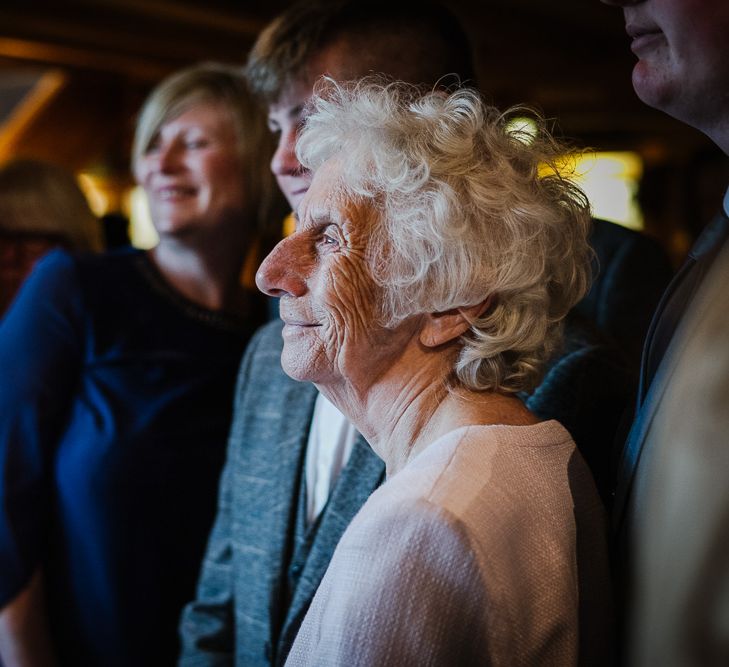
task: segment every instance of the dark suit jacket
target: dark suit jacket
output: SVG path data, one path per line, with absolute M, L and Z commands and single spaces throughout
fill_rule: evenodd
M 623 623 L 629 618 L 633 604 L 635 553 L 643 538 L 641 527 L 651 520 L 647 502 L 651 479 L 655 474 L 655 465 L 671 442 L 655 435 L 656 415 L 661 415 L 665 396 L 672 385 L 677 363 L 692 333 L 684 327 L 682 337 L 673 336 L 681 327 L 683 316 L 721 249 L 726 246 L 729 238 L 729 220 L 724 216 L 718 216 L 702 233 L 661 300 L 650 327 L 643 354 L 637 408 L 630 432 L 622 452 L 617 478 L 617 489 L 612 516 L 618 605 L 624 614 Z
M 613 520 L 616 533 L 623 534 L 626 513 L 632 512 L 634 483 L 640 484 L 642 479 L 640 463 L 647 434 L 665 392 L 671 373 L 671 363 L 664 360 L 666 351 L 670 346 L 675 332 L 692 299 L 717 255 L 729 237 L 729 221 L 724 215 L 720 215 L 708 225 L 692 248 L 686 261 L 669 285 L 662 298 L 651 323 L 643 352 L 635 417 L 621 456 Z
M 631 610 L 632 648 L 630 665 L 729 665 L 726 618 L 729 601 L 729 487 L 727 480 L 729 468 L 729 310 L 726 297 L 729 280 L 729 244 L 725 244 L 696 293 L 667 353 L 665 365 L 670 381 L 656 408 L 655 416 L 645 434 L 644 453 L 640 460 L 641 478 L 636 487 L 632 516 L 627 518 L 635 532 L 634 554 L 635 594 Z
M 645 235 L 604 220 L 594 219 L 589 241 L 595 252 L 593 260 L 593 282 L 590 290 L 574 310 L 591 322 L 603 333 L 612 339 L 625 355 L 629 364 L 637 370 L 646 334 L 657 304 L 673 273 L 668 257 L 658 243 Z
M 612 496 L 615 486 L 615 465 L 614 446 L 615 434 L 625 411 L 632 399 L 637 377 L 628 366 L 622 351 L 608 341 L 594 325 L 573 310 L 566 318 L 563 347 L 548 366 L 543 380 L 531 395 L 523 395 L 527 407 L 543 420 L 556 419 L 569 431 L 592 474 L 604 505 L 608 508 L 612 505 Z

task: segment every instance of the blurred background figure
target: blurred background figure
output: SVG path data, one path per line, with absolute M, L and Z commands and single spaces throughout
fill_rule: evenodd
M 100 251 L 103 245 L 102 230 L 74 176 L 64 168 L 42 161 L 18 159 L 6 163 L 0 169 L 0 315 L 4 313 L 25 277 L 29 274 L 38 259 L 52 248 L 59 247 L 81 251 Z
M 218 478 L 224 457 L 236 373 L 247 339 L 265 317 L 264 302 L 242 285 L 241 273 L 257 242 L 272 188 L 267 166 L 268 132 L 237 68 L 204 63 L 166 78 L 149 96 L 139 116 L 133 151 L 134 174 L 146 193 L 159 244 L 147 252 L 129 247 L 98 256 L 55 250 L 38 263 L 0 326 L 0 654 L 6 664 L 45 664 L 54 657 L 61 665 L 172 665 L 177 654 L 176 624 L 183 602 L 191 597 L 214 511 Z

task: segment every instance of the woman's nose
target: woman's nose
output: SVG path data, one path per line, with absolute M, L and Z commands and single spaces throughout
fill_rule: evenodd
M 296 138 L 296 133 L 293 129 L 285 133 L 281 133 L 277 147 L 271 161 L 271 171 L 275 176 L 288 175 L 297 175 L 302 169 L 295 152 Z
M 256 274 L 256 284 L 259 290 L 270 296 L 278 297 L 287 296 L 300 297 L 306 292 L 306 284 L 302 271 L 305 259 L 301 254 L 300 244 L 292 236 L 281 240 L 263 261 Z
M 157 157 L 158 170 L 164 173 L 173 173 L 179 169 L 181 164 L 181 151 L 179 146 L 174 143 L 160 146 Z

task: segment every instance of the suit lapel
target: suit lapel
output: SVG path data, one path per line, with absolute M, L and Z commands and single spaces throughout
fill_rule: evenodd
M 244 616 L 236 619 L 242 649 L 249 650 L 260 659 L 264 641 L 267 654 L 276 643 L 285 612 L 284 594 L 289 542 L 295 526 L 299 478 L 317 391 L 313 385 L 293 381 L 282 373 L 278 359 L 281 355 L 277 350 L 269 373 L 258 374 L 271 380 L 266 386 L 255 388 L 256 395 L 245 409 L 248 419 L 236 466 L 234 482 L 235 496 L 234 506 L 237 577 L 238 608 L 246 610 Z
M 280 646 L 287 650 L 290 646 L 332 557 L 336 545 L 352 519 L 370 495 L 384 480 L 385 467 L 383 461 L 375 455 L 362 436 L 358 434 L 349 460 L 336 483 L 329 500 L 323 511 L 315 530 L 310 551 L 293 597 L 282 632 Z
M 722 213 L 710 223 L 698 238 L 681 270 L 677 273 L 660 302 L 648 333 L 643 353 L 637 410 L 633 424 L 622 452 L 613 515 L 613 528 L 616 534 L 622 533 L 627 508 L 645 440 L 656 412 L 675 367 L 675 359 L 679 356 L 684 346 L 683 338 L 691 335 L 681 327 L 683 316 L 714 260 L 729 236 L 729 219 Z
M 651 426 L 658 407 L 667 387 L 675 366 L 674 360 L 679 353 L 678 344 L 673 344 L 666 353 L 654 376 L 644 400 L 629 433 L 623 452 L 618 476 L 619 484 L 617 488 L 613 511 L 613 526 L 616 534 L 621 532 L 625 517 L 628 501 L 632 491 L 636 471 L 643 452 L 643 447 L 648 432 Z

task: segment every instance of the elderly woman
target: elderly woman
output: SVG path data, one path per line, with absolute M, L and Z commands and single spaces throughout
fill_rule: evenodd
M 469 90 L 424 95 L 407 86 L 366 81 L 347 87 L 331 83 L 316 99 L 297 147 L 302 162 L 316 174 L 302 203 L 295 233 L 279 243 L 259 268 L 257 283 L 264 292 L 281 297 L 284 371 L 295 379 L 312 382 L 355 423 L 387 466 L 388 480 L 367 502 L 344 533 L 293 646 L 286 665 L 542 665 L 599 664 L 606 660 L 608 585 L 603 514 L 592 480 L 568 432 L 556 421 L 540 422 L 514 394 L 537 383 L 543 363 L 559 342 L 561 320 L 588 285 L 588 208 L 584 196 L 553 169 L 559 147 L 544 134 L 532 140 L 508 129 L 507 119 Z
M 139 118 L 133 151 L 134 174 L 147 195 L 160 244 L 148 252 L 130 249 L 94 256 L 55 251 L 39 262 L 0 327 L 0 655 L 6 664 L 46 664 L 54 653 L 62 665 L 174 665 L 177 652 L 177 621 L 182 604 L 191 597 L 215 508 L 217 482 L 224 458 L 235 378 L 243 348 L 265 313 L 257 293 L 244 289 L 239 276 L 253 243 L 270 181 L 262 156 L 267 150 L 265 125 L 237 68 L 207 63 L 181 72 L 163 81 L 147 99 Z M 44 610 L 50 621 L 51 642 L 43 630 Z

